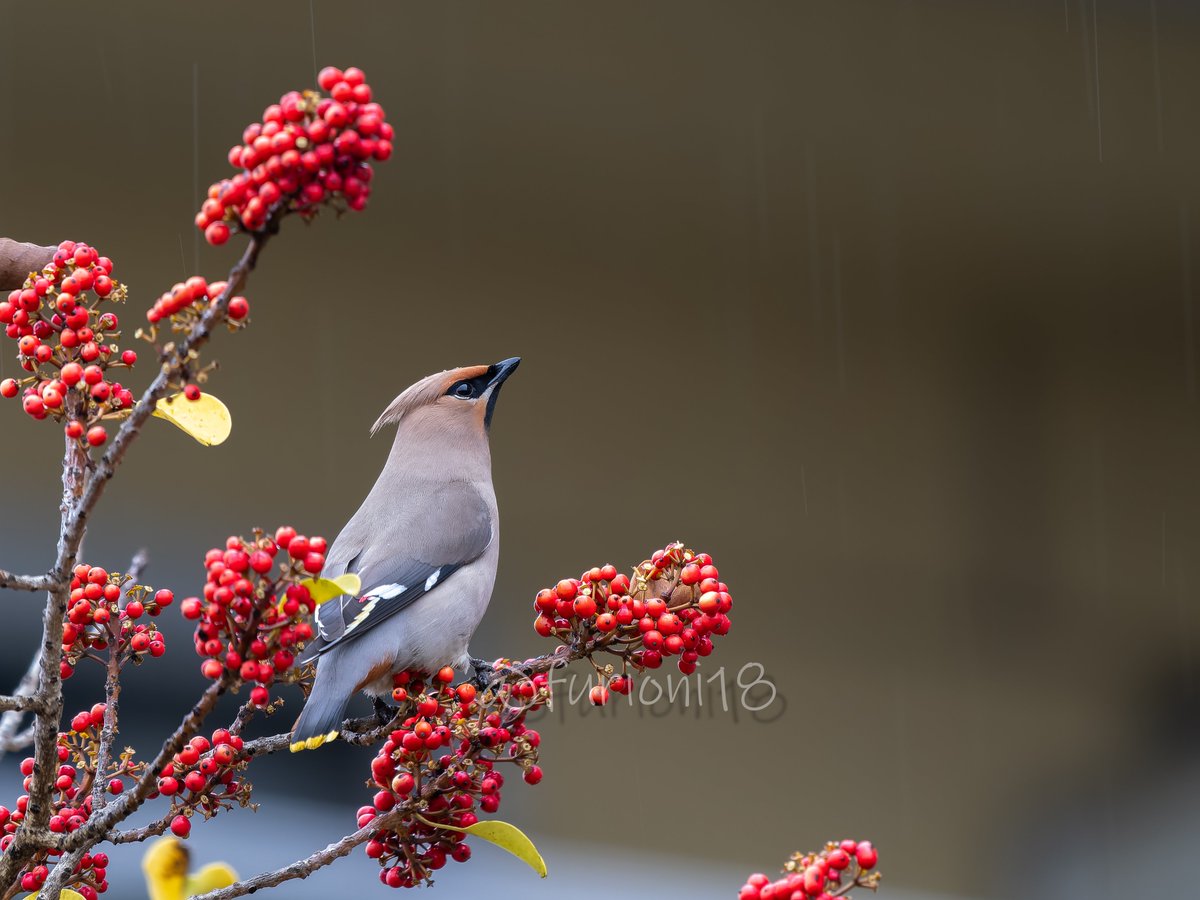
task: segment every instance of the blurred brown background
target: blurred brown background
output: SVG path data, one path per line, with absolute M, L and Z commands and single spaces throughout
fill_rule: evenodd
M 88 558 L 117 569 L 139 545 L 151 547 L 150 581 L 185 594 L 199 590 L 203 550 L 228 534 L 285 522 L 332 538 L 373 481 L 391 438 L 366 439 L 377 411 L 416 377 L 452 365 L 525 357 L 496 414 L 492 445 L 505 542 L 497 594 L 474 648 L 485 654 L 535 652 L 529 601 L 537 588 L 595 563 L 631 564 L 675 536 L 714 553 L 737 598 L 734 629 L 707 666 L 761 661 L 787 704 L 768 724 L 743 715 L 582 716 L 545 724 L 544 785 L 506 791 L 506 816 L 538 835 L 583 842 L 605 866 L 635 848 L 657 853 L 661 878 L 706 858 L 728 862 L 728 881 L 704 885 L 705 896 L 733 897 L 743 875 L 832 836 L 871 836 L 881 848 L 888 887 L 978 896 L 1119 897 L 1148 877 L 1167 894 L 1191 893 L 1178 862 L 1200 839 L 1195 548 L 1200 540 L 1196 253 L 1200 235 L 1200 12 L 1185 2 L 676 2 L 588 4 L 0 3 L 0 233 L 27 240 L 87 239 L 112 257 L 134 293 L 130 322 L 169 284 L 195 271 L 217 278 L 236 251 L 201 246 L 190 219 L 242 126 L 284 90 L 312 83 L 315 62 L 362 66 L 398 130 L 396 157 L 380 167 L 367 213 L 287 225 L 251 282 L 252 329 L 215 343 L 223 367 L 210 385 L 234 410 L 233 439 L 207 451 L 166 426 L 151 429 L 132 454 L 88 540 Z M 3 404 L 4 449 L 0 563 L 34 571 L 51 559 L 59 436 Z M 295 796 L 361 797 L 367 755 L 341 749 L 265 762 L 257 781 Z M 156 684 L 175 709 L 200 685 L 186 626 L 172 613 L 169 660 L 130 679 L 152 725 Z M 6 596 L 13 650 L 0 675 L 15 682 L 37 626 L 36 601 Z M 98 674 L 71 682 L 78 702 L 93 702 Z M 489 873 L 519 890 L 526 874 L 496 863 Z M 220 822 L 196 834 L 221 853 Z M 318 846 L 303 830 L 284 858 Z M 268 804 L 254 827 L 277 827 Z

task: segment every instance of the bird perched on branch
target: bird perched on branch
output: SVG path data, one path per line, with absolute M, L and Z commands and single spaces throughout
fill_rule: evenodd
M 360 578 L 361 594 L 330 601 L 317 608 L 317 638 L 304 655 L 317 661 L 316 679 L 292 735 L 291 751 L 313 749 L 336 738 L 349 701 L 359 690 L 375 697 L 391 696 L 393 674 L 409 668 L 432 672 L 445 665 L 462 667 L 475 662 L 468 656 L 468 644 L 487 607 L 493 589 L 499 553 L 498 514 L 492 479 L 488 433 L 501 387 L 521 361 L 515 357 L 492 365 L 459 368 L 428 376 L 402 392 L 376 421 L 371 434 L 394 423 L 398 429 L 389 457 L 372 490 L 330 547 L 322 576 L 327 579 L 354 572 Z

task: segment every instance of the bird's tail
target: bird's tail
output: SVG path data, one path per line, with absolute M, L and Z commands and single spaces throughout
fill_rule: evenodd
M 310 695 L 293 730 L 290 749 L 293 753 L 317 748 L 337 738 L 349 699 L 331 688 L 331 680 L 324 681 L 317 679 Z

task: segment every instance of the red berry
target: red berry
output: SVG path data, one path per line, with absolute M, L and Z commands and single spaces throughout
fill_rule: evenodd
M 14 378 L 7 378 L 0 382 L 0 396 L 7 398 L 15 397 L 19 391 L 19 384 Z
M 185 816 L 181 815 L 177 815 L 171 820 L 170 829 L 173 834 L 180 838 L 185 838 L 189 835 L 191 828 L 189 819 Z
M 230 227 L 223 222 L 214 222 L 205 227 L 205 238 L 211 245 L 216 246 L 222 245 L 227 242 L 230 236 Z
M 245 297 L 237 296 L 231 299 L 227 307 L 227 311 L 230 318 L 236 320 L 242 320 L 249 314 L 249 304 Z
M 86 439 L 89 445 L 93 446 L 99 446 L 103 444 L 107 441 L 107 433 L 105 428 L 99 424 L 89 429 L 86 434 Z

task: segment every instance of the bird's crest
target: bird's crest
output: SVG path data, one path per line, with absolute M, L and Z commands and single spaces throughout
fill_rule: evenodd
M 448 370 L 430 375 L 408 387 L 390 403 L 371 428 L 372 436 L 385 426 L 399 423 L 405 415 L 416 409 L 434 402 L 458 381 L 472 379 L 488 373 L 488 366 L 469 366 Z

